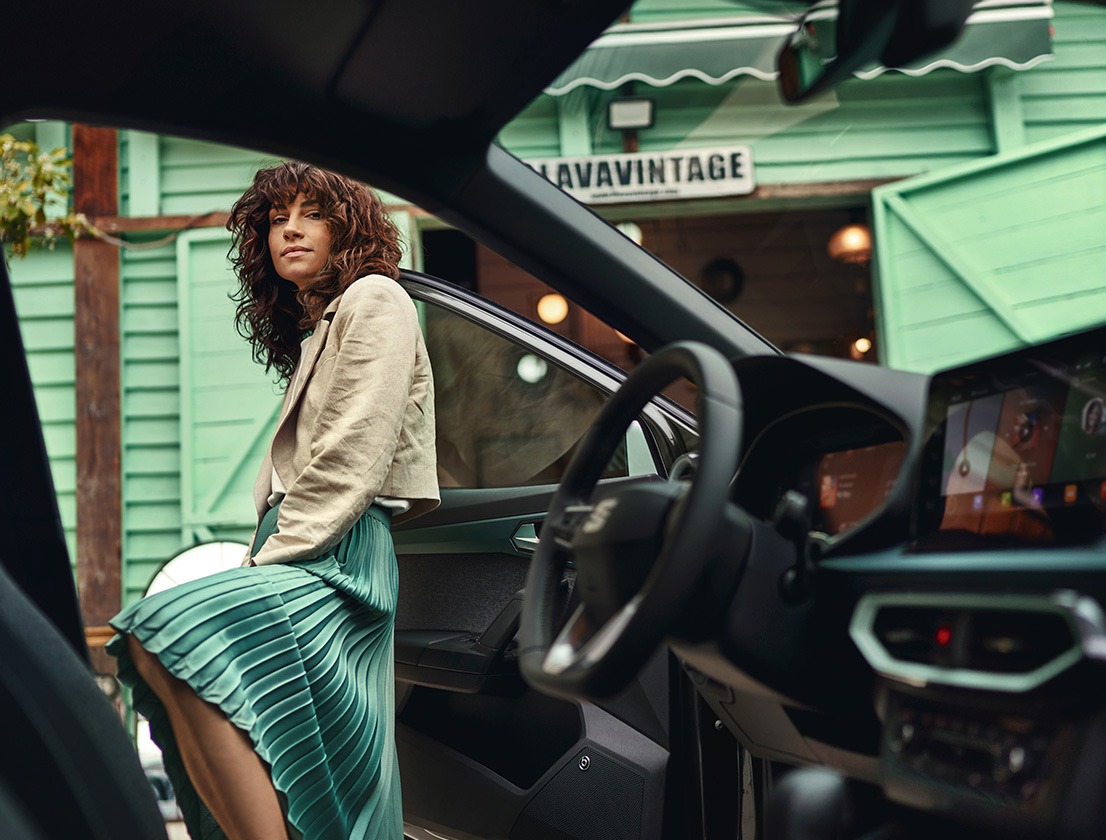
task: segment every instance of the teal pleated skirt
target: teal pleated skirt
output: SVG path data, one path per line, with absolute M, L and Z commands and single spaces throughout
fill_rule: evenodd
M 240 568 L 212 575 L 140 600 L 117 615 L 110 624 L 121 634 L 133 634 L 145 649 L 157 655 L 169 672 L 188 683 L 201 698 L 221 707 L 232 723 L 245 731 L 269 768 L 289 826 L 307 840 L 401 840 L 403 836 L 399 771 L 395 748 L 393 638 L 399 576 L 386 511 L 374 505 L 331 552 L 313 561 Z M 134 707 L 150 721 L 151 735 L 159 746 L 193 840 L 224 837 L 185 774 L 164 707 L 135 672 L 122 637 L 116 635 L 107 648 L 119 661 L 119 678 L 131 688 Z M 276 508 L 263 517 L 255 543 L 259 547 L 275 528 Z

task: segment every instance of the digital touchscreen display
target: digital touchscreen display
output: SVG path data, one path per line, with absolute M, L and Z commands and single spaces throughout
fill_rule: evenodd
M 1098 331 L 934 376 L 928 409 L 938 428 L 927 450 L 923 496 L 925 511 L 920 537 L 936 532 L 968 534 L 994 541 L 1047 542 L 1081 540 L 1101 535 L 1106 505 L 1106 335 Z

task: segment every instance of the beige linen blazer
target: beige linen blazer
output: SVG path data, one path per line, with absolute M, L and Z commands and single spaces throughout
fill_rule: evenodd
M 401 521 L 432 509 L 439 503 L 436 467 L 433 378 L 414 303 L 396 281 L 378 274 L 359 278 L 328 305 L 300 362 L 301 372 L 286 392 L 277 429 L 254 486 L 254 500 L 259 518 L 267 510 L 274 469 L 287 490 L 278 515 L 277 532 L 268 538 L 252 560 L 257 565 L 317 558 L 338 543 L 378 496 L 409 500 L 411 509 L 395 518 Z

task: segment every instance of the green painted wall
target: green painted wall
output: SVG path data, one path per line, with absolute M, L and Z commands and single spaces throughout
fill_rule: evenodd
M 1055 59 L 1016 77 L 1016 88 L 1021 100 L 1025 126 L 1025 138 L 1028 143 L 1046 140 L 1106 122 L 1106 10 L 1099 6 L 1066 2 L 1055 2 L 1054 39 Z
M 209 538 L 248 540 L 248 528 L 224 529 L 197 533 L 184 525 L 182 495 L 182 371 L 188 364 L 181 352 L 179 276 L 181 272 L 179 238 L 149 250 L 132 249 L 122 253 L 122 332 L 124 600 L 137 599 L 162 563 L 190 545 Z M 256 153 L 213 144 L 132 132 L 120 133 L 121 205 L 129 215 L 189 215 L 228 210 L 252 179 L 253 172 L 274 159 Z M 248 519 L 253 504 L 248 496 L 242 500 L 243 518 Z M 229 321 L 222 333 L 239 341 Z M 181 237 L 204 235 L 207 231 L 191 231 Z M 214 233 L 226 239 L 224 230 Z M 145 239 L 160 240 L 159 234 Z
M 75 561 L 76 488 L 75 449 L 75 375 L 73 312 L 73 250 L 63 243 L 52 252 L 38 252 L 24 260 L 12 260 L 11 267 L 13 291 L 45 439 L 70 556 Z
M 657 114 L 654 127 L 638 132 L 641 151 L 741 143 L 752 145 L 757 182 L 765 184 L 903 177 L 977 158 L 995 151 L 989 106 L 988 73 L 968 74 L 940 69 L 918 79 L 889 73 L 869 81 L 852 80 L 835 93 L 799 107 L 781 104 L 773 83 L 745 77 L 720 87 L 689 79 L 651 90 L 639 85 L 635 92 L 655 99 Z M 605 107 L 614 94 L 593 89 L 577 89 L 561 99 L 543 95 L 500 133 L 501 144 L 522 158 L 622 151 L 622 135 L 605 127 Z M 567 148 L 556 122 L 559 109 L 585 125 L 590 148 Z
M 176 267 L 172 247 L 123 252 L 121 260 L 122 335 L 123 521 L 124 590 L 127 601 L 155 573 L 157 565 L 179 550 L 179 433 L 177 388 L 179 380 L 176 317 Z

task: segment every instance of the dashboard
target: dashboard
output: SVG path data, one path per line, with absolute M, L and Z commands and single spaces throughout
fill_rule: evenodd
M 981 833 L 1100 837 L 1106 789 L 1106 466 L 1106 330 L 1098 329 L 925 377 L 821 359 L 745 360 L 736 364 L 746 408 L 744 456 L 731 488 L 733 500 L 757 520 L 753 546 L 717 642 L 678 642 L 672 645 L 714 712 L 754 754 L 789 764 L 821 764 L 880 787 L 890 801 L 979 826 Z M 802 499 L 806 541 L 782 528 L 784 500 Z M 810 594 L 791 597 L 781 582 L 806 565 Z
M 897 491 L 908 494 L 912 515 L 908 533 L 893 534 L 917 551 L 1086 543 L 1106 534 L 1106 331 L 1097 330 L 936 374 L 928 383 L 922 425 L 913 429 L 888 407 L 843 392 L 835 398 L 796 408 L 784 407 L 782 413 L 754 431 L 734 483 L 734 500 L 750 513 L 770 521 L 787 491 L 797 493 L 805 502 L 811 535 L 829 546 L 875 517 Z M 912 436 L 918 439 L 918 476 L 903 477 Z

